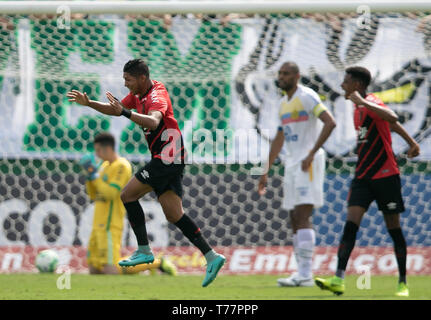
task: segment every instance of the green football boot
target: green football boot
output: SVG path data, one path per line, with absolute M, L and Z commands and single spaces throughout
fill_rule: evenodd
M 332 292 L 337 295 L 341 295 L 344 293 L 345 289 L 344 279 L 341 278 L 336 276 L 332 276 L 334 277 L 327 279 L 319 278 L 315 278 L 315 284 L 323 290 L 327 290 Z
M 161 261 L 159 269 L 164 273 L 165 273 L 172 276 L 176 276 L 177 274 L 177 269 L 176 267 L 169 259 L 161 257 L 160 259 Z
M 206 275 L 203 281 L 202 286 L 204 287 L 208 286 L 211 282 L 213 282 L 217 275 L 219 271 L 225 263 L 226 259 L 224 256 L 219 254 L 211 263 L 208 263 L 206 271 Z
M 118 263 L 121 267 L 128 267 L 135 266 L 141 264 L 146 264 L 151 263 L 154 261 L 154 257 L 151 253 L 150 255 L 144 254 L 136 250 L 129 258 L 122 260 Z
M 397 289 L 396 296 L 403 297 L 408 297 L 409 295 L 409 290 L 405 282 L 400 282 Z

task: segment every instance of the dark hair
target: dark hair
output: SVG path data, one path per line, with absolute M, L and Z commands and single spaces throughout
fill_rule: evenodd
M 300 72 L 299 66 L 296 63 L 291 61 L 286 61 L 288 62 L 283 63 L 283 65 L 287 65 L 288 67 L 292 68 L 295 73 L 297 74 L 301 73 Z
M 115 139 L 113 135 L 111 133 L 107 132 L 104 132 L 97 134 L 94 140 L 94 144 L 98 143 L 99 144 L 103 146 L 111 146 L 114 150 L 115 148 Z
M 141 59 L 132 59 L 134 60 L 129 60 L 124 66 L 123 71 L 128 73 L 134 77 L 139 77 L 137 76 L 145 75 L 148 79 L 149 75 L 149 68 L 147 64 Z
M 358 81 L 365 87 L 363 88 L 367 88 L 371 81 L 371 74 L 369 70 L 363 67 L 357 66 L 353 66 L 355 67 L 350 67 L 345 70 L 346 74 L 349 74 L 352 78 L 353 79 Z

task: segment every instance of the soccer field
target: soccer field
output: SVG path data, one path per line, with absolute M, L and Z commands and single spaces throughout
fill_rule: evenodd
M 410 299 L 426 300 L 431 299 L 431 276 L 408 276 L 408 283 L 410 290 L 410 298 L 399 298 L 394 295 L 398 278 L 390 276 L 376 276 L 371 278 L 371 288 L 362 290 L 356 288 L 357 276 L 348 276 L 346 280 L 346 291 L 344 295 L 338 297 L 326 291 L 323 291 L 316 287 L 310 288 L 282 288 L 276 286 L 276 279 L 280 276 L 268 275 L 234 276 L 226 275 L 220 275 L 212 285 L 206 288 L 201 287 L 203 276 L 190 276 L 182 275 L 175 277 L 160 275 L 151 276 L 143 275 L 113 276 L 101 275 L 93 276 L 78 274 L 71 274 L 71 289 L 58 290 L 56 285 L 59 274 L 1 274 L 0 279 L 0 299 L 59 300 L 77 299 L 82 300 L 124 300 L 239 300 L 338 300 L 342 299 L 353 300 L 382 300 L 393 299 L 397 300 Z

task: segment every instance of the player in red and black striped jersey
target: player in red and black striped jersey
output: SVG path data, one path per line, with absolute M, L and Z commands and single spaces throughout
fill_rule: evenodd
M 109 92 L 106 93 L 109 103 L 90 100 L 85 93 L 73 90 L 67 94 L 69 101 L 78 103 L 92 108 L 107 115 L 119 116 L 123 115 L 141 127 L 144 132 L 152 157 L 150 161 L 135 174 L 121 192 L 121 199 L 127 211 L 127 215 L 138 242 L 138 248 L 131 257 L 119 262 L 120 266 L 127 267 L 154 261 L 154 256 L 148 242 L 144 212 L 138 200 L 147 193 L 153 190 L 156 194 L 168 221 L 175 224 L 183 233 L 202 253 L 207 261 L 206 276 L 202 284 L 205 288 L 213 281 L 226 260 L 224 256 L 215 252 L 203 237 L 198 227 L 184 212 L 182 204 L 182 180 L 186 153 L 181 132 L 174 116 L 170 97 L 163 83 L 150 79 L 149 68 L 142 59 L 135 59 L 127 62 L 123 69 L 123 76 L 126 87 L 131 91 L 121 102 Z
M 358 230 L 363 216 L 368 209 L 370 204 L 376 200 L 379 210 L 383 212 L 385 223 L 389 233 L 393 240 L 395 253 L 397 260 L 399 272 L 398 296 L 408 296 L 409 292 L 406 283 L 406 268 L 407 248 L 400 224 L 400 213 L 405 210 L 401 192 L 400 174 L 392 147 L 391 130 L 399 134 L 410 146 L 407 154 L 409 158 L 419 155 L 420 151 L 419 145 L 405 130 L 398 121 L 397 115 L 391 110 L 375 95 L 366 93 L 367 88 L 371 81 L 371 73 L 364 67 L 351 67 L 346 69 L 346 73 L 341 87 L 345 92 L 345 98 L 351 100 L 354 104 L 354 123 L 357 134 L 357 144 L 356 151 L 358 156 L 354 178 L 351 184 L 348 199 L 348 214 L 338 251 L 338 264 L 335 276 L 329 279 L 315 278 L 316 284 L 323 289 L 329 290 L 337 294 L 342 294 L 344 290 L 344 275 L 349 258 L 354 246 Z
M 356 154 L 357 152 L 358 158 L 355 173 L 355 179 L 379 179 L 399 174 L 398 168 L 392 148 L 391 143 L 390 123 L 382 118 L 374 111 L 372 111 L 364 105 L 355 104 L 354 117 L 354 124 L 358 136 Z M 372 94 L 367 94 L 364 98 L 365 101 L 386 109 L 390 111 L 386 105 L 382 101 Z M 362 103 L 362 97 L 354 93 L 351 97 L 358 103 Z

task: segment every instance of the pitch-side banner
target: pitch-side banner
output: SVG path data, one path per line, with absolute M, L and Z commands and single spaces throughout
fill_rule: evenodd
M 275 246 L 277 247 L 217 247 L 216 250 L 226 256 L 227 261 L 220 274 L 285 274 L 289 274 L 297 270 L 297 264 L 291 247 Z M 393 249 L 389 247 L 356 247 L 352 253 L 346 273 L 353 274 L 386 275 L 396 275 L 398 271 Z M 48 247 L 14 246 L 16 247 L 0 247 L 0 273 L 23 272 L 37 272 L 34 263 L 37 253 Z M 180 274 L 203 274 L 205 270 L 205 260 L 201 253 L 192 247 L 167 247 L 165 248 L 154 248 L 154 252 L 159 256 L 163 256 L 170 259 L 176 266 Z M 60 247 L 52 247 L 59 255 L 59 266 L 68 267 L 71 272 L 82 273 L 88 273 L 88 268 L 86 260 L 86 248 L 81 246 L 64 246 Z M 408 247 L 407 273 L 411 275 L 431 275 L 431 247 Z M 313 271 L 316 275 L 333 274 L 336 268 L 337 260 L 337 247 L 317 247 L 314 252 L 313 261 Z M 124 248 L 122 254 L 131 254 L 135 248 Z
M 274 82 L 281 64 L 287 60 L 296 62 L 301 69 L 302 83 L 316 90 L 325 104 L 335 115 L 338 125 L 325 146 L 330 155 L 346 155 L 354 147 L 355 135 L 352 118 L 352 104 L 344 98 L 340 87 L 345 67 L 352 65 L 361 65 L 369 68 L 375 78 L 369 89 L 400 115 L 400 121 L 411 135 L 420 141 L 422 152 L 420 159 L 431 159 L 430 96 L 431 62 L 428 45 L 416 19 L 383 16 L 374 18 L 368 29 L 358 25 L 355 19 L 341 21 L 340 29 L 335 29 L 325 22 L 312 19 L 268 19 L 260 18 L 232 20 L 227 28 L 216 22 L 175 17 L 170 28 L 138 21 L 107 17 L 88 22 L 72 21 L 69 29 L 59 31 L 55 27 L 20 18 L 2 43 L 8 55 L 4 55 L 0 69 L 0 139 L 2 143 L 1 153 L 3 157 L 78 157 L 90 151 L 92 138 L 97 131 L 108 130 L 117 136 L 119 152 L 131 158 L 149 157 L 141 131 L 123 117 L 102 116 L 93 110 L 68 102 L 64 94 L 71 89 L 86 90 L 92 98 L 106 101 L 105 92 L 110 91 L 120 99 L 128 93 L 123 83 L 122 68 L 127 60 L 138 57 L 146 59 L 151 68 L 153 78 L 165 82 L 174 104 L 175 113 L 185 137 L 186 145 L 194 162 L 208 161 L 207 155 L 214 156 L 216 146 L 210 143 L 211 150 L 203 154 L 198 142 L 216 139 L 215 130 L 221 130 L 221 136 L 231 141 L 223 145 L 222 160 L 231 163 L 246 161 L 252 162 L 266 158 L 269 144 L 277 127 L 278 101 L 280 97 Z M 396 153 L 406 152 L 406 146 L 401 138 L 394 134 L 394 146 Z M 98 41 L 86 41 L 87 34 L 100 35 Z M 47 45 L 46 40 L 55 36 L 62 38 Z M 246 139 L 247 149 L 236 148 L 244 143 Z M 247 150 L 257 150 L 253 155 Z M 155 41 L 139 41 L 148 38 Z

